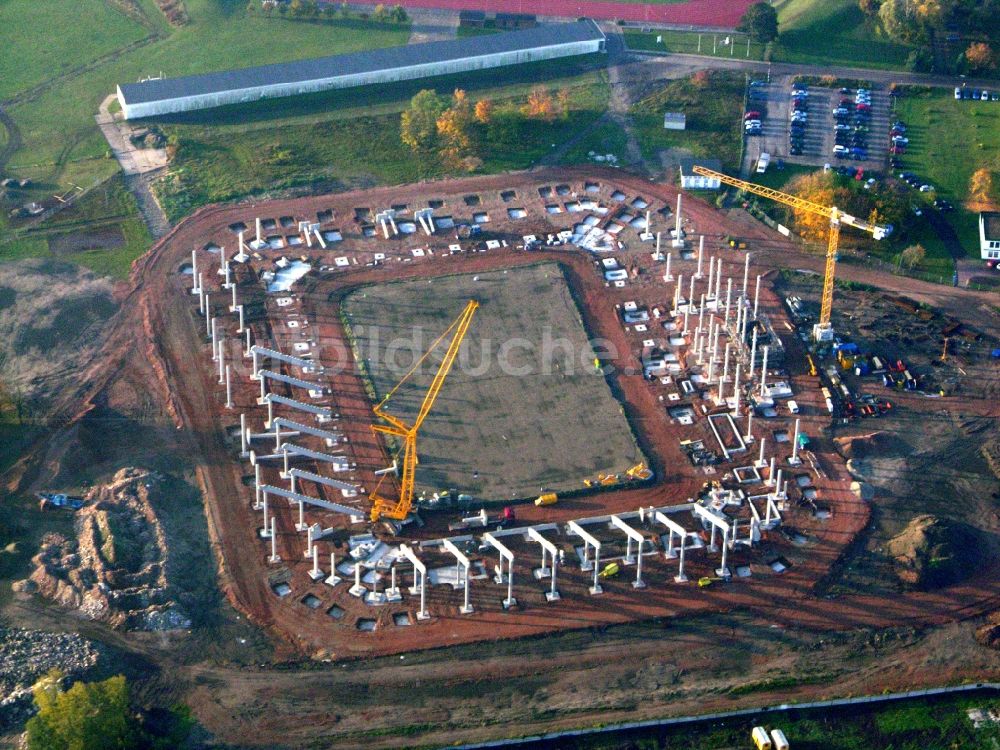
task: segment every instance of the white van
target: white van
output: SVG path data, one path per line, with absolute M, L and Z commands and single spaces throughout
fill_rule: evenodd
M 796 401 L 790 399 L 787 403 L 788 408 L 790 413 L 795 415 L 799 414 L 799 407 Z

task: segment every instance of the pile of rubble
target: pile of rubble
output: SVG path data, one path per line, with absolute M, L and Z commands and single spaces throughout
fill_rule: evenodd
M 43 538 L 40 551 L 33 559 L 35 568 L 29 579 L 15 584 L 15 589 L 28 593 L 38 593 L 66 607 L 78 610 L 91 619 L 102 620 L 117 628 L 143 630 L 165 630 L 191 627 L 189 619 L 172 598 L 166 575 L 168 550 L 162 527 L 150 504 L 150 493 L 160 481 L 156 476 L 138 469 L 128 468 L 119 471 L 110 483 L 93 489 L 85 496 L 86 504 L 78 511 L 75 523 L 75 538 L 70 539 L 58 534 L 48 534 Z
M 16 725 L 24 721 L 32 711 L 32 685 L 52 669 L 59 669 L 69 677 L 79 677 L 97 665 L 101 654 L 98 645 L 72 633 L 49 633 L 44 631 L 0 628 L 0 728 Z

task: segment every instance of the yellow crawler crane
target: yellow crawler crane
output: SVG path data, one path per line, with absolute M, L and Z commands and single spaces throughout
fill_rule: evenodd
M 692 171 L 697 174 L 717 179 L 723 183 L 756 195 L 770 199 L 788 206 L 826 217 L 830 221 L 820 319 L 813 329 L 813 336 L 818 341 L 830 341 L 833 337 L 831 318 L 836 262 L 838 257 L 839 237 L 841 224 L 845 224 L 862 230 L 872 235 L 876 241 L 885 238 L 891 231 L 891 227 L 885 227 L 869 223 L 842 212 L 835 207 L 824 206 L 789 194 L 732 177 L 725 174 L 696 165 Z
M 382 496 L 379 492 L 384 476 L 371 494 L 372 506 L 370 517 L 373 523 L 383 518 L 404 520 L 412 507 L 417 460 L 416 440 L 418 431 L 432 408 L 458 353 L 461 344 L 469 328 L 473 316 L 480 304 L 474 300 L 470 300 L 461 314 L 431 346 L 404 376 L 373 409 L 374 415 L 389 424 L 372 424 L 373 432 L 403 439 L 402 462 L 399 498 L 394 500 Z M 409 425 L 385 411 L 387 403 L 400 388 L 450 333 L 451 341 L 428 389 L 413 423 Z

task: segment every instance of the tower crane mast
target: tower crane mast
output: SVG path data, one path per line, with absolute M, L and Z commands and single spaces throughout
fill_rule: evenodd
M 837 208 L 818 204 L 796 196 L 727 175 L 695 164 L 692 171 L 697 174 L 716 179 L 722 183 L 794 208 L 825 217 L 829 220 L 829 228 L 824 279 L 819 322 L 813 327 L 813 336 L 818 341 L 830 341 L 833 337 L 831 319 L 836 263 L 838 258 L 839 238 L 841 225 L 847 225 L 869 233 L 877 240 L 883 239 L 889 235 L 891 228 L 864 221 L 841 211 Z
M 373 523 L 382 518 L 404 520 L 410 512 L 413 500 L 417 459 L 417 433 L 431 410 L 444 384 L 446 378 L 458 354 L 459 349 L 479 305 L 478 301 L 470 300 L 459 317 L 432 344 L 404 376 L 373 409 L 374 415 L 389 424 L 373 424 L 372 429 L 375 433 L 400 438 L 402 442 L 399 498 L 395 500 L 385 497 L 379 491 L 382 480 L 371 494 L 372 506 L 370 518 Z M 387 403 L 439 345 L 451 334 L 451 340 L 412 424 L 407 425 L 402 419 L 386 412 Z

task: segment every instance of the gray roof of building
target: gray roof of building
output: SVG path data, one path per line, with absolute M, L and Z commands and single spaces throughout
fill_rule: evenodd
M 982 212 L 981 215 L 983 221 L 984 239 L 992 241 L 1000 240 L 1000 212 Z
M 379 49 L 360 52 L 174 78 L 168 78 L 119 85 L 127 104 L 143 103 L 286 83 L 293 83 L 466 58 L 576 42 L 601 40 L 605 36 L 591 19 L 572 23 L 539 25 L 533 28 L 497 34 Z
M 720 160 L 713 158 L 682 158 L 679 162 L 679 166 L 682 174 L 687 175 L 694 175 L 692 167 L 696 165 L 702 166 L 715 171 L 722 171 L 722 166 Z

